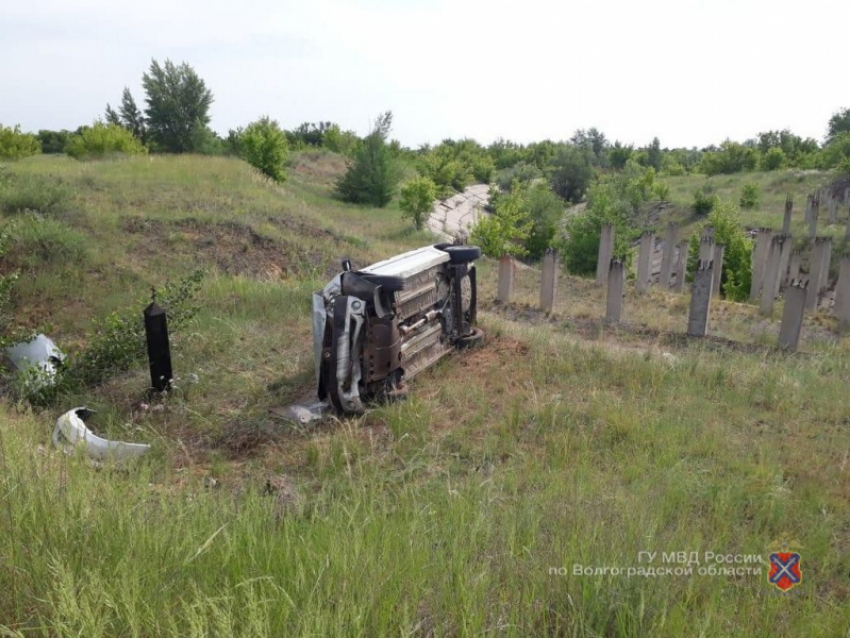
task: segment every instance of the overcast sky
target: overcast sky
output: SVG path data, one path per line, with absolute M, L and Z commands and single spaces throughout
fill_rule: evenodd
M 380 111 L 394 111 L 394 137 L 409 147 L 446 138 L 472 137 L 485 144 L 502 137 L 523 142 L 569 138 L 575 129 L 596 126 L 610 138 L 643 146 L 657 135 L 664 146 L 703 146 L 729 138 L 741 141 L 763 130 L 790 127 L 796 134 L 822 139 L 830 114 L 850 104 L 850 84 L 845 73 L 850 4 L 840 0 L 557 0 L 301 0 L 4 0 L 0 18 L 0 123 L 30 130 L 72 128 L 100 117 L 107 102 L 117 103 L 126 84 L 142 106 L 141 76 L 153 58 L 189 62 L 213 91 L 212 128 L 221 133 L 267 113 L 289 129 L 304 121 L 330 120 L 363 134 Z

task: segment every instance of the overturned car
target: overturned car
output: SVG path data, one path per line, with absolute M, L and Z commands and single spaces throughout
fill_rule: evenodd
M 360 413 L 367 403 L 404 395 L 406 382 L 454 349 L 469 346 L 483 339 L 483 334 L 476 326 L 477 285 L 474 261 L 482 254 L 478 247 L 440 244 L 404 253 L 360 270 L 352 270 L 349 262 L 343 262 L 343 270 L 324 289 L 313 294 L 313 335 L 319 400 L 328 400 L 339 413 Z

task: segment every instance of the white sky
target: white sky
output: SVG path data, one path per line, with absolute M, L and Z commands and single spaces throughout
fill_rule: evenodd
M 393 137 L 412 147 L 446 138 L 472 137 L 486 144 L 501 136 L 521 142 L 569 138 L 576 128 L 598 127 L 610 138 L 642 146 L 658 135 L 663 146 L 704 146 L 730 138 L 741 141 L 763 130 L 790 127 L 795 133 L 822 140 L 830 114 L 850 104 L 850 87 L 846 75 L 846 45 L 850 31 L 850 4 L 840 0 L 521 0 L 132 0 L 0 0 L 0 124 L 20 124 L 26 130 L 72 128 L 100 117 L 108 100 L 115 107 L 126 84 L 142 107 L 141 76 L 153 58 L 189 62 L 215 93 L 211 126 L 221 133 L 267 113 L 289 129 L 305 121 L 331 120 L 363 135 L 376 115 L 389 108 L 395 113 Z

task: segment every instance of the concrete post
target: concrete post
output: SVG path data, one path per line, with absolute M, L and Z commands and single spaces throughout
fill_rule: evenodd
M 652 232 L 646 231 L 641 235 L 637 271 L 636 286 L 638 293 L 643 293 L 647 291 L 650 285 L 651 265 L 652 257 L 654 250 L 655 237 Z
M 557 252 L 552 249 L 547 249 L 544 255 L 542 267 L 541 279 L 540 306 L 544 312 L 551 313 L 555 305 L 559 264 L 559 260 Z
M 829 256 L 831 256 L 831 238 L 825 237 L 817 237 L 813 245 L 805 306 L 806 310 L 812 311 L 816 311 L 821 290 L 821 283 L 824 279 L 824 272 L 828 273 L 829 265 Z
M 809 234 L 812 239 L 815 239 L 817 235 L 817 229 L 819 210 L 817 200 L 815 200 L 815 205 L 812 211 L 811 217 L 809 221 Z
M 775 297 L 778 291 L 780 279 L 782 274 L 781 267 L 782 256 L 786 249 L 785 246 L 787 242 L 788 236 L 782 234 L 773 237 L 771 242 L 761 298 L 760 310 L 761 314 L 768 316 L 772 313 Z
M 691 336 L 703 336 L 707 335 L 714 275 L 713 262 L 700 261 L 697 270 L 694 274 L 694 279 L 691 291 L 691 299 L 688 323 L 687 334 Z
M 776 289 L 774 295 L 778 294 L 780 290 L 785 288 L 786 283 L 786 278 L 788 271 L 790 262 L 791 254 L 793 250 L 793 236 L 789 234 L 782 234 L 784 241 L 780 257 L 779 274 L 777 281 Z
M 850 203 L 850 187 L 846 187 L 844 191 L 844 196 L 843 201 L 845 204 Z
M 772 230 L 763 228 L 758 230 L 756 240 L 756 244 L 752 254 L 752 274 L 751 289 L 749 298 L 750 302 L 755 302 L 761 292 L 765 271 L 765 267 L 772 238 Z
M 810 223 L 812 217 L 812 213 L 814 205 L 814 195 L 812 194 L 807 195 L 805 214 L 804 221 L 806 224 Z
M 503 255 L 499 261 L 498 278 L 497 301 L 504 303 L 510 303 L 513 294 L 515 274 L 516 269 L 513 257 L 509 255 Z
M 615 236 L 615 230 L 613 225 L 609 224 L 604 224 L 601 230 L 600 243 L 598 256 L 596 284 L 600 286 L 605 284 L 608 274 L 609 265 L 613 256 Z
M 606 312 L 606 322 L 611 323 L 618 323 L 621 317 L 622 307 L 624 276 L 624 265 L 622 261 L 617 259 L 612 259 L 609 266 Z
M 846 239 L 850 240 L 850 216 L 848 216 L 848 219 L 845 231 L 845 239 Z
M 715 273 L 713 287 L 713 296 L 719 298 L 721 290 L 720 291 L 723 269 L 723 264 L 725 249 L 725 244 L 716 244 L 715 247 L 713 260 L 714 262 L 714 269 Z
M 829 224 L 835 224 L 838 220 L 838 216 L 837 201 L 831 192 L 828 195 L 828 204 Z
M 699 261 L 712 261 L 715 249 L 715 244 L 712 235 L 704 235 L 700 238 L 699 251 Z
M 789 234 L 791 225 L 793 209 L 793 200 L 789 194 L 786 198 L 783 223 L 783 228 L 782 230 L 783 234 Z
M 839 270 L 839 277 L 836 285 L 835 306 L 835 313 L 839 321 L 839 332 L 842 333 L 850 329 L 850 256 L 844 256 L 841 260 Z
M 681 295 L 684 291 L 686 277 L 689 248 L 689 240 L 683 240 L 678 247 L 678 253 L 676 269 L 676 280 L 673 291 Z
M 677 236 L 677 228 L 675 224 L 669 223 L 666 230 L 662 252 L 662 259 L 660 279 L 659 283 L 662 288 L 666 288 L 670 285 L 670 281 L 674 266 L 673 262 L 674 252 Z
M 796 353 L 802 326 L 807 292 L 806 284 L 795 280 L 787 289 L 785 295 L 785 304 L 778 341 L 778 347 Z
M 786 287 L 790 285 L 792 281 L 800 279 L 800 269 L 802 256 L 800 252 L 796 251 L 790 255 L 789 267 L 784 284 Z

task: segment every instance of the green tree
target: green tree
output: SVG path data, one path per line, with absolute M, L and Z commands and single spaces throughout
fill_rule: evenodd
M 593 170 L 585 153 L 574 146 L 564 146 L 552 164 L 551 186 L 555 193 L 565 200 L 575 203 L 581 201 L 593 176 Z
M 288 151 L 288 142 L 285 134 L 276 121 L 265 116 L 252 123 L 238 133 L 239 140 L 236 146 L 239 154 L 250 164 L 275 180 L 281 182 L 285 180 L 285 163 Z
M 651 167 L 657 172 L 661 170 L 663 154 L 661 148 L 659 138 L 655 136 L 647 150 L 647 166 Z
M 850 132 L 850 108 L 844 108 L 833 114 L 829 121 L 828 127 L 827 142 L 830 142 L 840 134 Z
M 137 106 L 129 88 L 125 87 L 122 94 L 122 99 L 120 109 L 120 113 L 121 123 L 138 139 L 144 143 L 147 138 L 147 133 L 145 119 L 143 114 Z
M 416 229 L 422 230 L 425 220 L 432 207 L 437 194 L 436 184 L 428 178 L 420 176 L 410 181 L 401 188 L 400 200 L 399 205 L 404 217 L 411 219 Z
M 480 217 L 472 231 L 470 241 L 479 246 L 484 254 L 491 257 L 499 258 L 505 255 L 522 255 L 526 253 L 524 242 L 529 236 L 532 226 L 528 213 L 527 204 L 525 200 L 526 186 L 518 183 L 512 187 L 511 192 L 497 199 L 494 213 Z
M 143 74 L 143 85 L 146 92 L 146 101 L 145 118 L 148 135 L 156 150 L 173 153 L 194 152 L 199 139 L 197 133 L 198 128 L 206 129 L 210 121 L 209 109 L 213 101 L 213 95 L 204 82 L 188 64 L 183 63 L 178 66 L 167 59 L 163 65 L 153 59 L 148 73 Z
M 0 123 L 0 158 L 5 159 L 19 159 L 40 153 L 41 151 L 41 145 L 38 138 L 34 135 L 22 132 L 19 126 L 5 127 Z
M 625 167 L 626 163 L 631 157 L 634 151 L 634 147 L 631 145 L 623 145 L 617 140 L 610 149 L 608 153 L 609 160 L 611 167 L 617 170 L 621 170 Z
M 760 190 L 757 184 L 753 183 L 745 183 L 742 188 L 741 198 L 740 196 L 739 204 L 742 209 L 753 209 L 758 207 L 760 200 Z
M 377 118 L 373 129 L 360 146 L 346 172 L 337 183 L 337 193 L 344 201 L 383 207 L 387 205 L 394 195 L 399 179 L 399 173 L 386 142 L 392 123 L 392 112 L 388 111 Z

